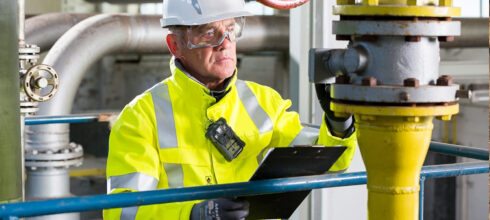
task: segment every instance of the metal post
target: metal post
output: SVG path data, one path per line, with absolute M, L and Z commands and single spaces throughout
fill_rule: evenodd
M 0 134 L 0 202 L 13 202 L 22 200 L 22 172 L 21 153 L 20 130 L 19 95 L 18 55 L 17 2 L 14 0 L 2 0 L 0 3 L 0 27 L 2 31 L 0 33 L 0 98 L 1 102 L 0 107 L 0 126 L 3 128 Z
M 419 220 L 423 220 L 424 206 L 424 192 L 425 176 L 421 176 L 420 179 L 420 183 L 419 200 Z

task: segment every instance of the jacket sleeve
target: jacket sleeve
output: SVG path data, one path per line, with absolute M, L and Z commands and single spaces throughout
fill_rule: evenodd
M 160 162 L 157 141 L 155 120 L 151 101 L 146 100 L 142 98 L 127 105 L 122 112 L 112 130 L 109 141 L 109 151 L 107 163 L 107 191 L 109 194 L 130 192 L 145 191 L 166 188 L 167 184 L 162 184 L 162 182 L 167 182 L 166 175 L 161 175 L 164 165 Z M 103 211 L 103 219 L 189 219 L 191 210 L 196 201 L 163 204 L 109 209 Z
M 286 110 L 291 106 L 291 101 L 287 100 L 283 100 L 278 94 L 273 99 L 274 101 L 270 102 L 276 110 L 271 116 L 274 122 L 274 126 L 273 133 L 270 145 L 267 147 L 278 147 L 298 145 L 310 145 L 315 144 L 329 146 L 341 145 L 347 147 L 347 148 L 342 155 L 334 164 L 330 169 L 330 171 L 345 171 L 348 167 L 354 155 L 357 144 L 355 132 L 346 138 L 340 138 L 331 134 L 327 127 L 325 120 L 325 115 L 324 113 L 321 127 L 319 129 L 311 127 L 305 127 L 301 125 L 298 113 Z

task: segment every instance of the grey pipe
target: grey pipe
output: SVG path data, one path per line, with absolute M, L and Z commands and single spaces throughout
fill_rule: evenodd
M 78 14 L 56 13 L 50 13 L 33 17 L 26 19 L 25 24 L 26 43 L 31 44 L 37 45 L 42 51 L 48 51 L 60 37 L 72 27 L 81 21 L 95 14 Z
M 461 36 L 456 36 L 454 42 L 441 42 L 440 46 L 443 48 L 481 47 L 489 47 L 489 22 L 488 18 L 458 18 L 454 21 L 461 21 Z
M 289 43 L 288 37 L 289 29 L 289 19 L 285 16 L 257 16 L 247 18 L 247 22 L 245 30 L 244 37 L 240 42 L 238 52 L 271 51 L 288 51 Z M 95 14 L 77 14 L 55 13 L 51 13 L 33 17 L 26 20 L 25 29 L 27 43 L 38 45 L 42 51 L 46 51 L 50 49 L 55 42 L 66 32 L 72 27 L 81 21 Z M 441 48 L 479 47 L 488 47 L 488 20 L 485 18 L 460 18 L 455 20 L 462 21 L 462 36 L 455 37 L 455 41 L 441 43 Z M 150 19 L 159 19 L 158 16 L 150 16 Z M 155 52 L 160 54 L 160 51 Z
M 288 51 L 289 41 L 288 35 L 289 29 L 289 21 L 288 17 L 280 16 L 257 16 L 247 18 L 246 27 L 244 31 L 243 36 L 240 40 L 237 48 L 238 52 L 244 53 L 262 51 Z M 77 14 L 55 13 L 50 13 L 33 17 L 26 20 L 26 43 L 38 45 L 42 51 L 46 51 L 50 49 L 55 42 L 66 32 L 72 27 L 81 21 L 93 15 L 94 14 Z M 131 52 L 146 53 L 168 53 L 165 42 L 163 45 L 159 42 L 155 45 L 147 45 L 153 50 L 140 50 Z M 159 32 L 163 33 L 159 25 L 154 25 L 160 18 L 160 16 L 141 16 L 135 16 L 151 20 L 152 26 L 148 26 L 149 32 Z M 164 40 L 164 36 L 160 39 Z
M 20 127 L 19 78 L 18 41 L 18 31 L 17 22 L 18 16 L 16 0 L 2 0 L 0 3 L 0 27 L 2 31 L 0 31 L 0 98 L 1 102 L 0 107 L 0 125 L 2 128 L 0 135 L 0 203 L 22 201 L 22 183 L 23 179 L 22 175 L 21 148 Z

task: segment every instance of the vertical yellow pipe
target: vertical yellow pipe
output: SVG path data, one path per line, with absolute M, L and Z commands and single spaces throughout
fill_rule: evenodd
M 418 205 L 419 179 L 420 171 L 427 153 L 433 127 L 432 120 L 433 116 L 415 117 L 393 116 L 369 116 L 356 114 L 356 122 L 357 136 L 360 150 L 367 170 L 368 203 L 368 215 L 370 220 L 416 220 L 418 217 Z

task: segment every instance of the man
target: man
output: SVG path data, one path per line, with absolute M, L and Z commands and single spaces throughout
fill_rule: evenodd
M 335 171 L 343 171 L 348 167 L 355 150 L 355 138 L 353 134 L 352 119 L 335 118 L 328 108 L 328 95 L 322 99 L 322 107 L 328 111 L 326 119 L 329 123 L 323 123 L 319 133 L 313 129 L 301 127 L 297 113 L 286 111 L 292 103 L 288 100 L 284 100 L 273 89 L 250 82 L 237 80 L 236 59 L 236 41 L 241 34 L 245 21 L 244 17 L 250 14 L 244 10 L 244 0 L 194 0 L 190 1 L 176 0 L 164 0 L 162 26 L 171 30 L 166 39 L 170 52 L 174 55 L 170 62 L 171 76 L 137 97 L 125 107 L 112 129 L 107 167 L 108 193 L 117 193 L 248 181 L 262 159 L 263 154 L 271 147 L 284 147 L 300 144 L 343 145 L 349 147 L 330 170 Z M 242 219 L 248 215 L 248 202 L 228 199 L 215 199 L 203 201 L 193 201 L 128 208 L 105 210 L 104 217 L 108 219 Z M 339 138 L 332 135 L 327 127 L 331 128 Z

